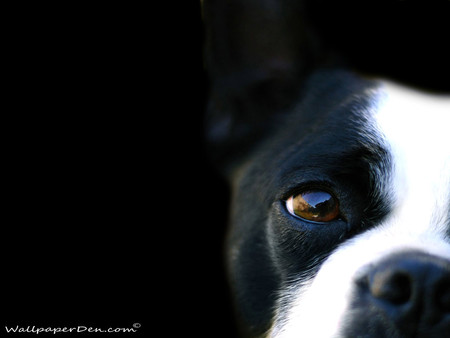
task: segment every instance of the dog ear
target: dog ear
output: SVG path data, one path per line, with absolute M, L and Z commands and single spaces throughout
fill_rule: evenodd
M 222 168 L 226 168 L 245 154 L 267 129 L 277 115 L 291 105 L 307 69 L 311 69 L 311 63 L 316 59 L 314 41 L 306 32 L 300 1 L 260 0 L 203 0 L 203 18 L 205 26 L 205 63 L 209 78 L 209 99 L 207 109 L 207 140 L 214 161 Z

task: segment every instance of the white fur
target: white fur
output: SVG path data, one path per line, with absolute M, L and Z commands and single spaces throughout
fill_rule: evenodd
M 395 202 L 393 211 L 383 223 L 342 244 L 325 262 L 314 279 L 307 281 L 299 281 L 295 288 L 281 292 L 279 309 L 269 336 L 278 338 L 299 337 L 339 337 L 339 333 L 352 291 L 352 283 L 364 267 L 374 263 L 390 254 L 408 249 L 417 249 L 435 255 L 450 259 L 450 244 L 445 234 L 449 227 L 450 185 L 450 97 L 427 95 L 387 82 L 373 97 L 375 102 L 369 119 L 372 123 L 368 130 L 377 130 L 377 138 L 382 138 L 389 148 L 394 162 L 394 170 L 390 179 L 392 192 Z

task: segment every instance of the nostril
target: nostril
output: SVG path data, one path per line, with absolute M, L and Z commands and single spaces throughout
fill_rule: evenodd
M 370 282 L 370 288 L 371 294 L 375 297 L 389 302 L 395 305 L 400 305 L 406 303 L 410 300 L 412 293 L 412 283 L 410 275 L 406 272 L 391 270 L 389 269 L 372 275 L 372 279 Z
M 450 280 L 446 280 L 437 287 L 436 296 L 437 303 L 441 311 L 445 313 L 450 313 Z

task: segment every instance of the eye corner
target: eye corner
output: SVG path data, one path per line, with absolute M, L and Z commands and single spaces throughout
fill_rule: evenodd
M 286 208 L 291 215 L 295 215 L 293 208 L 293 200 L 295 195 L 291 195 L 291 196 L 284 200 Z

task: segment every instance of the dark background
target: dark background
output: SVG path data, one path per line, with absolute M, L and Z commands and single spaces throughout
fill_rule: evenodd
M 207 87 L 202 58 L 203 32 L 199 2 L 181 2 L 176 4 L 157 4 L 153 7 L 116 4 L 50 5 L 30 4 L 4 8 L 5 38 L 3 45 L 5 77 L 2 126 L 3 208 L 1 244 L 2 288 L 1 293 L 1 331 L 7 326 L 68 327 L 82 325 L 102 328 L 131 327 L 135 323 L 141 323 L 138 333 L 149 338 L 156 329 L 162 336 L 178 336 L 192 333 L 198 337 L 234 337 L 222 264 L 222 244 L 228 199 L 225 184 L 212 168 L 204 149 L 203 134 L 203 117 Z
M 148 24 L 144 17 L 132 14 L 137 9 L 89 5 L 27 4 L 3 9 L 5 31 L 3 44 L 5 77 L 2 132 L 3 204 L 1 239 L 2 275 L 1 308 L 2 332 L 3 325 L 67 327 L 82 325 L 102 328 L 131 327 L 135 323 L 141 323 L 140 333 L 149 332 L 149 297 L 153 263 L 149 251 L 155 241 L 154 230 L 157 223 L 151 216 L 155 209 L 150 203 L 153 194 L 151 165 L 152 151 L 149 142 L 152 129 L 159 129 L 149 119 L 153 114 L 149 104 L 150 94 L 148 64 L 145 38 Z
M 183 1 L 149 7 L 114 5 L 24 5 L 4 9 L 5 37 L 3 43 L 5 82 L 2 120 L 3 211 L 1 237 L 2 289 L 1 293 L 2 325 L 129 327 L 134 323 L 141 323 L 140 333 L 144 336 L 155 330 L 163 330 L 170 336 L 192 333 L 198 337 L 234 337 L 235 333 L 223 267 L 222 247 L 227 215 L 228 189 L 209 161 L 203 138 L 204 114 L 209 83 L 203 67 L 203 31 L 199 3 Z M 448 89 L 448 49 L 443 48 L 448 22 L 445 12 L 430 15 L 431 27 L 412 14 L 401 16 L 402 9 L 389 10 L 383 27 L 379 26 L 381 10 L 367 11 L 360 8 L 359 16 L 344 10 L 339 15 L 331 8 L 328 14 L 317 17 L 323 24 L 323 39 L 330 40 L 344 57 L 364 71 L 386 74 L 418 86 L 441 90 Z M 310 15 L 321 12 L 320 2 Z M 354 32 L 366 31 L 362 38 Z

